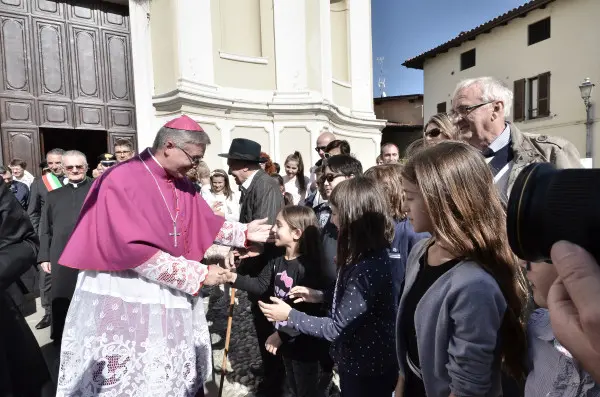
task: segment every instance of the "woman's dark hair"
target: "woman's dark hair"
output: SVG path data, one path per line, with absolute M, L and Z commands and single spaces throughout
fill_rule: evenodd
M 349 155 L 338 155 L 327 158 L 323 161 L 322 166 L 323 168 L 328 167 L 333 173 L 337 173 L 341 174 L 345 176 L 358 176 L 362 175 L 363 171 L 362 165 L 360 161 L 354 157 Z
M 273 164 L 275 168 L 275 172 L 279 174 L 281 170 L 280 164 L 276 162 L 273 163 Z
M 339 148 L 341 156 L 342 155 L 350 155 L 351 150 L 349 142 L 345 140 L 333 140 L 327 145 L 325 151 L 323 151 L 327 153 L 330 151 L 334 149 Z
M 233 195 L 233 192 L 230 186 L 229 178 L 227 172 L 222 169 L 216 169 L 210 174 L 211 184 L 211 192 L 212 190 L 212 179 L 215 177 L 223 177 L 224 179 L 225 187 L 223 192 L 227 199 L 232 199 Z
M 329 199 L 330 203 L 335 209 L 339 222 L 337 258 L 337 266 L 341 267 L 356 263 L 369 254 L 389 247 L 394 233 L 394 226 L 389 213 L 388 203 L 383 192 L 376 181 L 369 178 L 358 176 L 340 183 L 333 191 Z
M 280 187 L 283 187 L 284 185 L 284 181 L 282 176 L 276 173 L 272 173 L 269 175 L 277 181 Z
M 295 161 L 298 165 L 298 170 L 296 175 L 296 179 L 300 194 L 304 194 L 307 189 L 306 182 L 304 174 L 304 166 L 302 156 L 299 151 L 295 151 L 295 152 L 287 157 L 284 164 L 286 164 L 290 161 Z
M 301 261 L 306 273 L 312 273 L 314 279 L 322 279 L 321 275 L 316 273 L 323 269 L 324 257 L 320 231 L 317 218 L 312 208 L 304 206 L 286 206 L 279 213 L 291 229 L 301 230 L 302 234 L 299 240 L 298 249 L 298 254 L 302 256 Z

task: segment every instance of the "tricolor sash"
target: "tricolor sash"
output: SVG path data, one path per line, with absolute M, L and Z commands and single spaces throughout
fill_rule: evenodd
M 62 185 L 59 180 L 55 175 L 51 173 L 48 173 L 42 176 L 42 180 L 48 191 L 49 192 L 59 188 L 63 186 Z

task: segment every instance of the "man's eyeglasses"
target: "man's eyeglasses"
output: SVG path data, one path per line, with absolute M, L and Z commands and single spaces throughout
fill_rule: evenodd
M 70 171 L 74 169 L 78 169 L 83 170 L 88 166 L 85 165 L 70 165 L 63 167 L 67 170 Z
M 116 151 L 115 154 L 118 155 L 123 155 L 131 153 L 131 151 L 129 150 L 125 151 Z
M 434 138 L 440 135 L 441 133 L 441 129 L 437 128 L 434 128 L 432 129 L 424 132 L 426 137 Z
M 476 105 L 466 106 L 460 106 L 453 110 L 454 115 L 462 116 L 462 117 L 466 116 L 475 110 L 481 107 L 494 102 L 496 101 L 492 100 L 490 101 L 484 102 Z
M 340 177 L 345 176 L 342 174 L 326 174 L 322 176 L 323 182 L 326 181 L 330 183 L 337 178 Z
M 185 150 L 183 148 L 179 147 L 176 147 L 179 149 L 187 156 L 193 166 L 197 166 L 203 159 L 203 157 L 202 155 L 192 156 Z
M 327 147 L 328 146 L 317 146 L 316 148 L 315 146 L 315 150 L 316 152 L 325 151 Z

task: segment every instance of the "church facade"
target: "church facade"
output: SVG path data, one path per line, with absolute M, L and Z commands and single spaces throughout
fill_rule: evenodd
M 373 111 L 370 1 L 358 0 L 304 1 L 270 0 L 91 0 L 83 2 L 71 0 L 0 0 L 0 122 L 3 164 L 16 157 L 27 160 L 31 172 L 38 174 L 37 164 L 46 152 L 54 147 L 82 149 L 90 158 L 111 150 L 115 139 L 131 139 L 137 148 L 149 147 L 158 128 L 168 120 L 184 113 L 198 121 L 209 134 L 213 143 L 207 152 L 207 162 L 211 168 L 225 167 L 224 161 L 216 155 L 226 151 L 232 138 L 245 137 L 258 141 L 274 160 L 283 163 L 286 156 L 296 150 L 301 151 L 307 164 L 316 162 L 315 141 L 320 132 L 327 130 L 350 142 L 354 154 L 366 165 L 372 165 L 379 151 L 383 121 L 377 120 Z

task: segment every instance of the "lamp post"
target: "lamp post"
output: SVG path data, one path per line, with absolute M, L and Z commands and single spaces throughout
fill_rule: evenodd
M 586 108 L 586 158 L 591 158 L 593 163 L 592 146 L 593 145 L 592 138 L 592 132 L 591 128 L 593 123 L 591 119 L 591 104 L 590 99 L 592 91 L 595 85 L 591 83 L 590 78 L 586 78 L 579 87 L 584 104 Z

